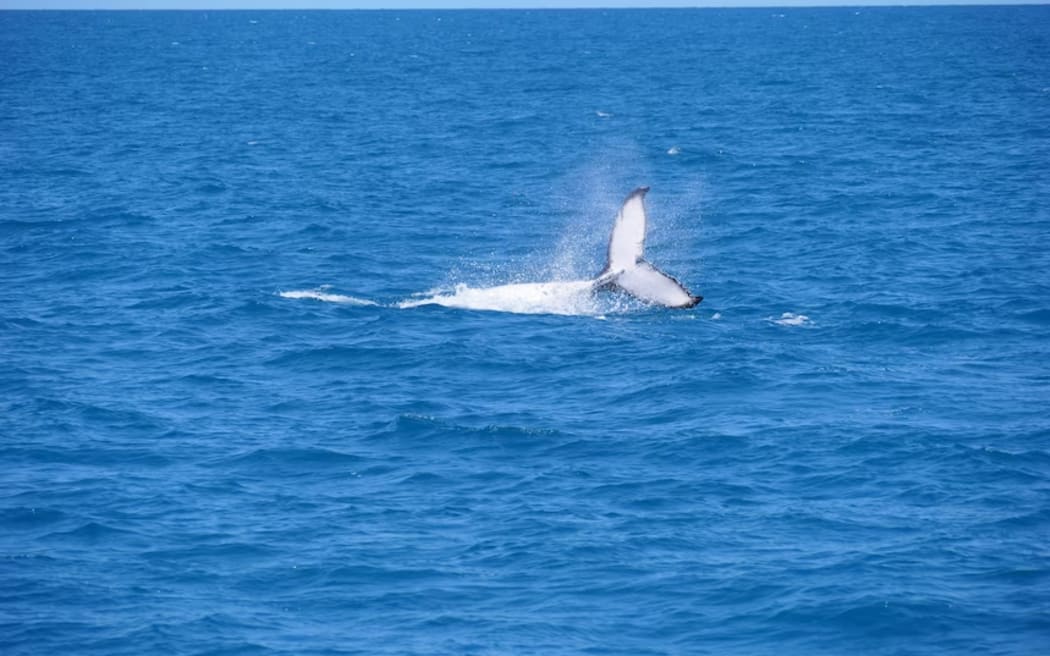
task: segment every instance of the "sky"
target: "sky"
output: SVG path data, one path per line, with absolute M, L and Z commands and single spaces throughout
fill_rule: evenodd
M 1017 4 L 1048 4 L 1050 0 L 648 0 L 385 0 L 222 0 L 0 0 L 0 9 L 285 9 L 387 9 L 490 8 L 651 7 L 685 7 L 708 6 L 733 7 L 881 5 Z

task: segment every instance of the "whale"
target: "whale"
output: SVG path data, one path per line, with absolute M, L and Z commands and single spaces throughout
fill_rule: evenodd
M 670 308 L 691 308 L 700 303 L 704 297 L 692 293 L 678 280 L 655 267 L 644 258 L 644 248 L 648 222 L 645 208 L 644 199 L 650 188 L 646 186 L 637 188 L 628 195 L 618 213 L 608 242 L 606 264 L 603 270 L 592 283 L 592 291 L 596 293 L 607 291 L 623 292 L 645 303 Z
M 427 305 L 438 305 L 451 308 L 533 314 L 588 315 L 603 316 L 605 306 L 600 299 L 611 294 L 622 294 L 652 306 L 671 308 L 692 308 L 702 301 L 702 297 L 691 293 L 681 282 L 651 264 L 644 256 L 647 221 L 644 199 L 649 187 L 639 187 L 628 195 L 617 215 L 607 245 L 605 266 L 595 278 L 538 282 L 519 282 L 489 287 L 474 287 L 458 283 L 452 291 L 425 292 L 421 298 L 407 299 L 397 304 L 401 308 L 412 308 Z

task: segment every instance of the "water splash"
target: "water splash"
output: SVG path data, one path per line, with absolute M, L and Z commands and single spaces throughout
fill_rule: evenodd
M 811 326 L 812 322 L 807 315 L 785 312 L 779 317 L 781 318 L 767 317 L 767 321 L 783 326 Z
M 597 316 L 613 309 L 610 304 L 592 294 L 593 281 L 588 280 L 516 283 L 484 288 L 471 287 L 465 284 L 458 284 L 451 293 L 441 292 L 422 298 L 403 301 L 397 306 L 404 309 L 428 305 L 438 305 L 452 308 L 495 311 L 524 314 L 547 314 Z

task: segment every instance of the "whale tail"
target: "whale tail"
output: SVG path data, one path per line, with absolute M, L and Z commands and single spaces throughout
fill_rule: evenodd
M 610 289 L 623 291 L 644 302 L 671 308 L 690 308 L 701 302 L 703 296 L 694 296 L 676 279 L 658 269 L 643 258 L 647 219 L 643 200 L 650 187 L 638 187 L 627 197 L 616 218 L 608 246 L 606 267 L 595 280 L 593 288 L 597 291 Z

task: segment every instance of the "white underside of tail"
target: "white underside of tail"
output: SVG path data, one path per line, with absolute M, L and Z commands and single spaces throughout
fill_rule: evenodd
M 609 242 L 606 272 L 624 271 L 633 267 L 644 257 L 644 243 L 647 226 L 647 219 L 643 199 L 649 188 L 640 188 L 632 193 L 625 201 L 616 218 Z
M 661 305 L 672 308 L 691 307 L 700 302 L 688 292 L 678 281 L 657 269 L 647 262 L 643 261 L 619 274 L 614 281 L 615 285 L 638 299 L 648 303 Z
M 631 193 L 625 201 L 616 219 L 608 246 L 607 266 L 595 282 L 595 289 L 613 288 L 624 291 L 644 302 L 674 308 L 692 307 L 701 301 L 701 297 L 694 296 L 675 279 L 659 270 L 643 259 L 647 220 L 643 199 L 649 187 L 642 187 Z

